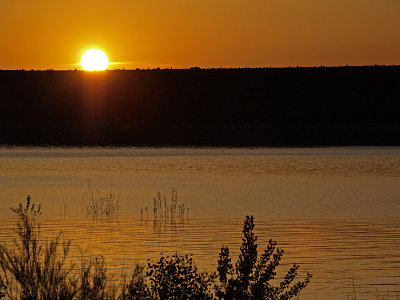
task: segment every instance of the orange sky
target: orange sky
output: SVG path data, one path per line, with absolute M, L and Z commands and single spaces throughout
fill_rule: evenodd
M 99 48 L 106 52 L 110 61 L 119 63 L 108 68 L 187 67 L 195 66 L 206 67 L 236 67 L 340 65 L 400 64 L 400 0 L 112 0 L 0 0 L 0 69 L 45 69 L 49 68 L 60 69 L 80 68 L 80 57 L 87 48 Z

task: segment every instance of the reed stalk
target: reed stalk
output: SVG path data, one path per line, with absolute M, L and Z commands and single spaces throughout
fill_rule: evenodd
M 153 197 L 153 221 L 174 221 L 178 220 L 182 221 L 186 218 L 188 218 L 189 212 L 189 208 L 186 208 L 183 203 L 179 204 L 178 195 L 177 189 L 173 188 L 168 202 L 167 195 L 162 195 L 159 191 L 154 199 Z M 144 220 L 144 212 L 146 212 L 146 221 L 148 218 L 148 207 L 143 208 L 145 209 L 141 208 L 141 219 Z
M 100 188 L 94 188 L 89 180 L 88 189 L 83 198 L 82 202 L 84 211 L 86 216 L 95 219 L 109 219 L 117 216 L 119 209 L 119 201 L 120 195 L 113 193 L 103 194 Z

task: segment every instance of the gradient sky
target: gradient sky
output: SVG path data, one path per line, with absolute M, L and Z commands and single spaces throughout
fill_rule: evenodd
M 79 68 L 80 57 L 86 49 L 99 48 L 106 52 L 110 61 L 115 62 L 108 68 L 187 67 L 195 66 L 206 67 L 233 67 L 292 66 L 400 64 L 400 0 L 112 0 L 0 0 L 0 69 L 48 69 L 68 69 Z

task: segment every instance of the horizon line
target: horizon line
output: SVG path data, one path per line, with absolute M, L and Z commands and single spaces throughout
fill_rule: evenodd
M 196 66 L 184 68 L 175 68 L 171 67 L 167 68 L 156 67 L 150 68 L 151 67 L 143 68 L 124 68 L 110 69 L 95 71 L 88 71 L 81 69 L 73 68 L 75 69 L 32 69 L 34 68 L 28 69 L 21 68 L 15 69 L 4 69 L 0 68 L 0 71 L 20 71 L 29 72 L 36 71 L 40 72 L 53 71 L 53 72 L 64 71 L 99 73 L 107 71 L 150 71 L 173 70 L 231 70 L 254 69 L 304 69 L 327 68 L 351 68 L 374 67 L 400 67 L 400 64 L 392 64 L 388 65 L 384 64 L 355 65 L 347 65 L 331 65 L 327 66 L 323 65 L 317 66 L 299 66 L 301 65 L 291 66 L 292 65 L 281 67 L 268 66 L 252 67 L 202 67 Z

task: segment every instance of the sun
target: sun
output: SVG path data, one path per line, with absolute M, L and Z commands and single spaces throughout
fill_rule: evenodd
M 103 51 L 96 49 L 92 49 L 88 50 L 82 55 L 81 60 L 81 65 L 83 69 L 83 70 L 90 71 L 102 71 L 107 69 L 109 63 L 106 55 Z

